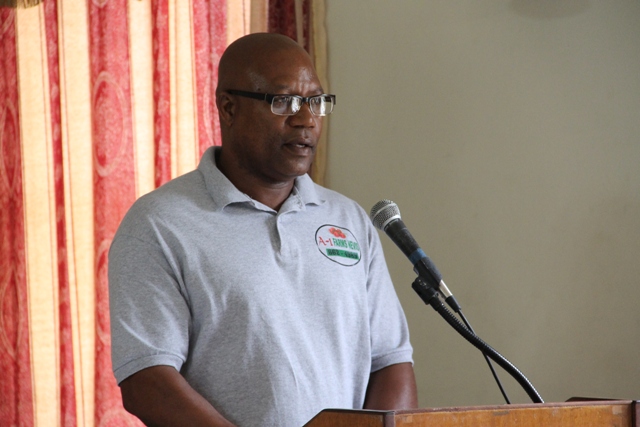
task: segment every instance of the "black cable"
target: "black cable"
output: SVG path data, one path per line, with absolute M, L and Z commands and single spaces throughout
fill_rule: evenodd
M 459 315 L 465 324 L 468 329 L 475 335 L 475 332 L 468 321 L 463 313 L 460 305 L 457 301 L 453 294 L 446 287 L 446 291 L 443 296 L 446 296 L 445 301 L 454 312 Z M 497 384 L 507 404 L 511 403 L 496 372 L 493 365 L 487 355 L 483 352 L 483 356 L 486 361 Z M 441 294 L 443 289 L 439 286 Z
M 497 372 L 496 372 L 492 363 L 486 353 L 482 353 L 500 390 L 507 404 L 511 404 L 510 400 L 507 395 L 499 378 Z M 475 332 L 469 323 L 464 315 L 460 309 L 457 313 L 462 319 L 464 323 L 471 333 L 475 334 Z
M 522 372 L 503 356 L 498 352 L 473 333 L 452 313 L 447 308 L 438 296 L 438 292 L 433 287 L 429 286 L 419 277 L 413 282 L 412 287 L 425 303 L 432 306 L 449 324 L 474 346 L 493 360 L 513 377 L 523 388 L 534 403 L 545 403 L 535 388 Z

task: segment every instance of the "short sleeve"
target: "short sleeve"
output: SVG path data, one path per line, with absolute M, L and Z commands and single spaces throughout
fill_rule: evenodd
M 179 370 L 186 359 L 189 343 L 190 316 L 188 304 L 176 273 L 176 269 L 167 258 L 160 245 L 127 234 L 127 224 L 123 223 L 110 248 L 109 261 L 109 289 L 112 343 L 112 360 L 115 377 L 118 383 L 141 369 L 157 365 L 169 365 Z
M 413 350 L 410 342 L 407 321 L 391 280 L 386 263 L 377 231 L 371 226 L 369 230 L 370 254 L 370 260 L 368 278 L 368 291 L 371 335 L 372 363 L 371 371 L 373 372 L 397 363 L 413 362 L 412 358 Z

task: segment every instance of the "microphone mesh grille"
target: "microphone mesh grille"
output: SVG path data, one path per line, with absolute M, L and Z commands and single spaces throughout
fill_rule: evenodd
M 400 218 L 400 212 L 398 206 L 392 200 L 383 199 L 375 204 L 372 208 L 370 212 L 370 218 L 376 228 L 384 231 L 384 227 L 386 226 L 390 219 L 395 218 Z

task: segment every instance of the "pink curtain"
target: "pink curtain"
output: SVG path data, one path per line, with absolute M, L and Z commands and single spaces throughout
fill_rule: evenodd
M 103 419 L 108 419 L 108 425 L 126 425 L 128 416 L 122 408 L 120 396 L 111 371 L 110 354 L 110 333 L 107 272 L 107 255 L 111 240 L 121 219 L 136 198 L 133 136 L 132 97 L 130 79 L 130 55 L 128 39 L 127 0 L 111 0 L 103 3 L 88 2 L 90 62 L 90 83 L 91 87 L 94 166 L 93 178 L 96 269 L 96 319 L 95 402 L 95 417 L 97 426 Z
M 15 46 L 16 38 L 15 12 L 11 9 L 0 9 L 0 101 L 0 190 L 0 256 L 0 373 L 0 396 L 0 425 L 33 425 L 31 371 L 28 320 L 24 225 L 22 220 L 24 209 L 22 181 L 22 168 L 20 144 L 20 116 L 18 86 L 18 70 Z
M 310 36 L 311 22 L 311 0 L 269 0 L 268 32 L 284 34 L 295 40 L 309 52 L 311 52 Z
M 107 270 L 107 256 L 110 242 L 125 212 L 136 198 L 176 176 L 195 168 L 201 154 L 210 146 L 221 143 L 214 95 L 219 57 L 230 42 L 248 32 L 267 28 L 293 37 L 310 49 L 313 39 L 310 27 L 311 1 L 263 0 L 193 0 L 184 3 L 171 0 L 45 0 L 33 8 L 0 8 L 0 426 L 134 426 L 142 424 L 124 411 L 111 368 Z M 305 22 L 301 30 L 295 22 Z
M 60 344 L 59 348 L 60 368 L 60 379 L 61 406 L 60 411 L 63 425 L 76 425 L 76 410 L 74 376 L 74 367 L 71 331 L 71 313 L 69 289 L 66 236 L 66 224 L 64 215 L 57 215 L 55 219 L 56 238 L 59 299 L 58 306 Z M 62 164 L 62 137 L 60 129 L 61 117 L 59 90 L 53 90 L 50 94 L 50 113 L 52 130 L 51 139 L 54 175 L 54 183 L 53 188 L 54 194 L 55 212 L 64 212 L 64 188 Z M 51 42 L 47 48 L 47 56 L 49 84 L 53 88 L 60 88 L 58 66 L 59 62 L 57 44 L 58 37 L 57 24 L 56 1 L 50 1 L 44 4 L 45 26 L 45 38 Z

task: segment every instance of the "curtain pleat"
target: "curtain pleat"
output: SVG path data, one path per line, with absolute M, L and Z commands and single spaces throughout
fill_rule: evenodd
M 45 421 L 58 424 L 61 418 L 60 409 L 60 371 L 59 286 L 57 265 L 56 210 L 53 159 L 51 100 L 44 12 L 41 7 L 21 11 L 16 15 L 17 33 L 18 82 L 20 119 L 20 144 L 22 153 L 25 253 L 28 301 L 31 366 L 33 377 L 33 408 L 35 425 L 44 425 Z
M 269 0 L 268 31 L 286 35 L 296 41 L 309 52 L 310 50 L 310 22 L 311 0 Z
M 153 80 L 153 93 L 154 109 L 153 113 L 154 123 L 154 156 L 155 172 L 154 181 L 156 188 L 171 179 L 171 100 L 170 91 L 171 87 L 170 80 L 170 54 L 169 9 L 168 1 L 162 0 L 151 0 L 152 12 L 152 40 Z
M 107 276 L 107 255 L 111 240 L 122 218 L 135 199 L 175 177 L 194 169 L 207 147 L 221 144 L 215 97 L 218 61 L 228 43 L 252 31 L 274 31 L 300 38 L 307 49 L 313 48 L 310 1 L 262 0 L 217 1 L 209 0 L 43 0 L 39 5 L 24 9 L 0 8 L 0 422 L 0 426 L 134 426 L 142 424 L 124 411 L 112 371 Z
M 59 56 L 57 6 L 57 0 L 50 0 L 44 3 L 45 36 L 47 41 L 47 65 L 49 88 L 51 134 L 54 199 L 56 248 L 58 279 L 58 303 L 60 375 L 60 408 L 61 426 L 76 426 L 76 399 L 71 315 L 70 288 L 68 270 L 66 227 L 66 217 L 62 214 L 65 210 L 65 190 L 64 181 L 60 99 Z
M 217 109 L 215 105 L 215 84 L 217 80 L 217 66 L 219 59 L 227 44 L 226 29 L 227 5 L 223 2 L 211 2 L 207 0 L 194 0 L 193 9 L 193 30 L 194 48 L 196 100 L 197 106 L 198 140 L 198 153 L 197 158 L 199 159 L 206 149 L 213 145 L 220 145 L 219 127 Z
M 136 180 L 133 139 L 131 63 L 129 46 L 128 9 L 126 0 L 94 0 L 89 3 L 89 33 L 92 122 L 94 203 L 95 270 L 96 313 L 95 368 L 95 418 L 96 426 L 106 422 L 110 425 L 125 425 L 131 417 L 122 407 L 121 396 L 112 372 L 110 354 L 111 349 L 107 270 L 107 259 L 109 246 L 121 219 L 136 198 Z
M 26 269 L 23 181 L 20 124 L 16 27 L 16 15 L 13 9 L 0 9 L 0 206 L 0 235 L 0 327 L 0 396 L 0 425 L 14 426 L 25 425 L 33 425 L 34 414 L 28 309 Z
M 134 150 L 136 186 L 136 197 L 143 195 L 156 188 L 155 177 L 155 165 L 154 90 L 153 39 L 152 35 L 153 19 L 150 1 L 128 1 L 128 30 L 131 90 L 132 126 Z
M 67 0 L 57 0 L 60 91 L 60 122 L 62 153 L 62 169 L 64 185 L 64 214 L 66 229 L 67 276 L 69 281 L 74 368 L 76 412 L 76 425 L 69 422 L 62 426 L 93 426 L 95 399 L 95 305 L 96 295 L 95 288 L 94 215 L 92 122 L 89 44 L 88 2 L 71 2 Z

